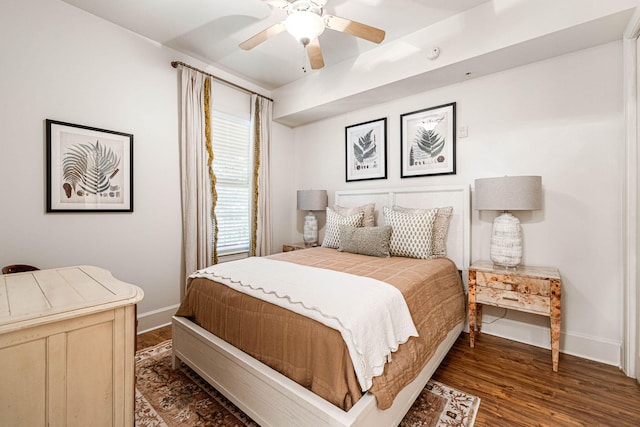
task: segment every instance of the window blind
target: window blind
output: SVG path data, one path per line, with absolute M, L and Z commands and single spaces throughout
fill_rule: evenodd
M 218 112 L 212 112 L 212 143 L 214 158 L 212 165 L 216 178 L 216 188 L 218 196 L 215 211 L 218 223 L 218 237 L 217 248 L 220 255 L 244 252 L 248 252 L 250 239 L 250 193 L 251 187 L 250 180 L 251 162 L 250 139 L 250 121 Z

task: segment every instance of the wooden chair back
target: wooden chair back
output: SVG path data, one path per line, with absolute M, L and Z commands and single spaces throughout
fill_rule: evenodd
M 8 274 L 24 272 L 39 270 L 39 268 L 34 266 L 23 264 L 16 264 L 12 265 L 9 265 L 2 268 L 2 274 Z

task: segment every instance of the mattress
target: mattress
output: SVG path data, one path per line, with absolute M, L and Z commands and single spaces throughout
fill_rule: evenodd
M 191 280 L 185 298 L 175 315 L 185 317 L 224 340 L 305 387 L 343 410 L 348 411 L 362 395 L 347 348 L 339 332 L 308 318 L 231 289 L 224 285 L 204 278 Z M 382 258 L 339 252 L 333 249 L 319 247 L 273 255 L 268 258 L 321 268 L 325 268 L 373 278 L 394 285 L 404 296 L 419 334 L 400 346 L 381 376 L 375 377 L 370 392 L 374 394 L 380 409 L 388 408 L 399 391 L 416 377 L 449 331 L 465 318 L 465 301 L 460 274 L 450 259 L 422 260 L 400 257 Z

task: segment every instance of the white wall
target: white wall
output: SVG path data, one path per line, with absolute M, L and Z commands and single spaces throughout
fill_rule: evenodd
M 295 164 L 297 188 L 327 188 L 332 202 L 334 190 L 365 188 L 465 184 L 472 186 L 475 178 L 508 175 L 542 175 L 545 207 L 541 211 L 517 214 L 523 223 L 524 239 L 524 262 L 533 265 L 550 265 L 559 267 L 563 280 L 562 351 L 618 365 L 622 340 L 622 317 L 621 230 L 624 151 L 621 42 L 615 42 L 427 92 L 408 97 L 299 127 L 294 129 L 296 144 Z M 457 171 L 456 175 L 401 179 L 399 151 L 400 129 L 399 114 L 456 101 L 458 125 L 468 127 L 469 137 L 457 139 Z M 383 117 L 388 117 L 388 179 L 346 183 L 344 168 L 345 154 L 344 127 Z M 492 324 L 487 324 L 503 311 L 489 308 L 485 310 L 485 331 L 549 348 L 548 318 L 513 312 Z M 495 213 L 472 211 L 472 260 L 488 259 L 491 224 Z M 298 234 L 302 219 L 298 217 Z
M 46 0 L 2 0 L 0 50 L 4 58 L 0 72 L 0 196 L 0 265 L 26 263 L 45 268 L 82 264 L 93 264 L 108 269 L 119 279 L 140 286 L 146 294 L 138 308 L 142 330 L 166 321 L 179 302 L 179 286 L 181 279 L 181 219 L 179 163 L 179 73 L 169 65 L 172 60 L 180 60 L 204 68 L 202 63 L 151 42 L 62 2 Z M 134 134 L 134 212 L 89 214 L 45 213 L 45 122 L 46 118 Z M 293 214 L 278 209 L 291 203 L 291 177 L 280 169 L 275 176 L 274 200 L 279 201 L 274 215 L 276 219 L 274 245 L 276 249 L 291 238 L 289 227 Z M 291 153 L 291 129 L 275 124 L 274 157 Z M 233 97 L 232 92 L 219 90 L 220 97 Z M 233 109 L 233 99 L 227 98 L 227 104 Z M 276 158 L 275 163 L 282 166 L 283 161 Z

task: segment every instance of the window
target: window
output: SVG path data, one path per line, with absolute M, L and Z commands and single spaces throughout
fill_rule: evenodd
M 227 255 L 249 251 L 250 236 L 251 164 L 250 135 L 250 121 L 219 112 L 212 112 L 212 142 L 214 157 L 212 165 L 216 178 L 216 188 L 218 196 L 215 211 L 218 223 L 218 241 L 217 246 L 219 255 Z

